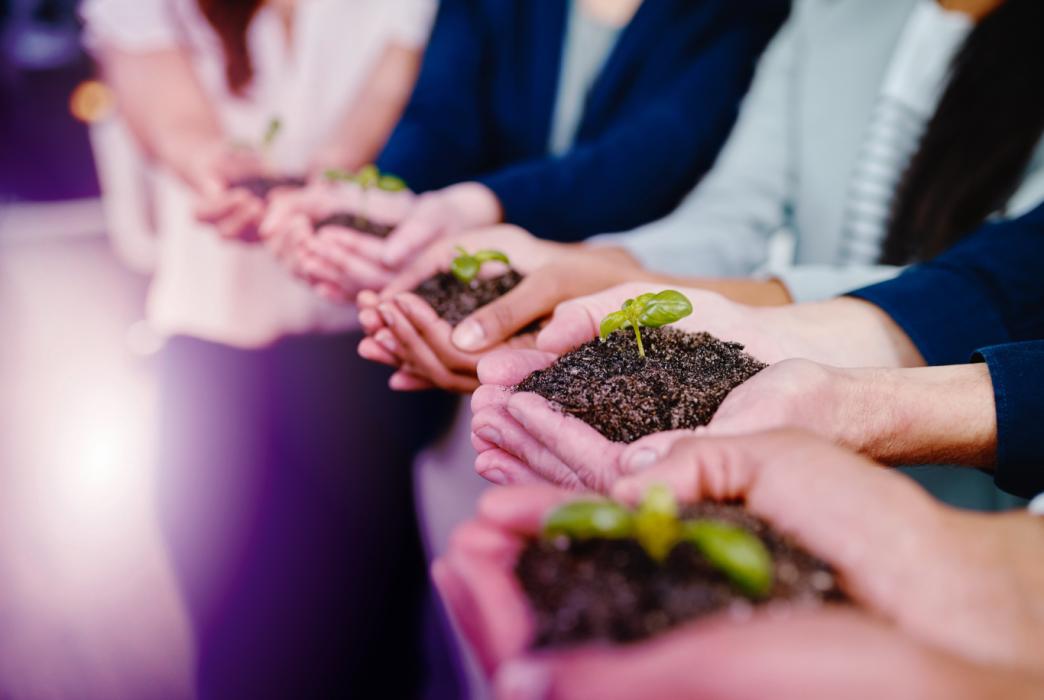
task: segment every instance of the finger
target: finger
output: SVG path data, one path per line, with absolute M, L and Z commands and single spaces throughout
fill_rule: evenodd
M 563 302 L 557 306 L 550 321 L 540 332 L 537 337 L 537 347 L 541 350 L 561 355 L 598 336 L 598 327 L 599 319 L 595 319 L 586 305 L 578 300 Z
M 241 202 L 225 216 L 216 220 L 214 224 L 222 238 L 248 240 L 255 237 L 257 224 L 263 211 L 263 206 L 258 200 L 250 198 Z
M 380 300 L 378 294 L 373 290 L 364 289 L 360 291 L 357 297 L 356 302 L 360 309 L 376 308 Z
M 586 488 L 602 493 L 607 492 L 620 474 L 618 461 L 624 445 L 610 441 L 586 423 L 555 408 L 544 398 L 534 393 L 524 392 L 515 394 L 508 400 L 507 411 L 530 436 L 543 445 L 564 464 L 573 471 Z M 509 446 L 507 451 L 514 452 L 513 448 Z
M 329 242 L 359 256 L 366 258 L 376 265 L 380 265 L 384 242 L 378 237 L 336 225 L 327 225 L 317 231 L 317 237 L 320 241 Z
M 426 220 L 413 218 L 406 220 L 394 230 L 385 241 L 386 245 L 381 258 L 385 266 L 394 269 L 400 268 L 405 262 L 442 233 L 443 229 L 442 225 Z
M 480 382 L 484 384 L 493 384 L 505 386 L 515 386 L 533 372 L 548 367 L 557 359 L 557 355 L 537 350 L 511 349 L 505 349 L 492 352 L 484 356 L 478 363 L 477 372 Z
M 321 245 L 322 255 L 338 267 L 345 279 L 341 286 L 347 289 L 349 285 L 355 289 L 362 287 L 380 289 L 391 278 L 391 274 L 387 271 L 368 260 L 347 251 L 337 246 L 329 245 Z
M 550 511 L 559 505 L 577 498 L 575 493 L 557 488 L 544 483 L 505 489 L 490 489 L 481 496 L 477 509 L 479 519 L 513 532 L 528 536 L 536 535 L 541 531 L 544 520 Z
M 417 331 L 399 306 L 394 301 L 380 304 L 379 310 L 391 333 L 393 333 L 401 348 L 400 356 L 411 373 L 422 377 L 442 388 L 454 391 L 463 392 L 469 391 L 478 385 L 477 380 L 457 375 L 450 369 L 445 367 Z
M 477 388 L 472 395 L 471 404 L 471 408 L 473 415 L 486 408 L 496 407 L 504 409 L 513 392 L 510 388 L 494 384 L 484 384 Z
M 350 303 L 352 297 L 343 291 L 337 285 L 322 281 L 314 282 L 313 288 L 318 295 L 331 303 L 344 304 Z
M 452 246 L 439 243 L 431 246 L 401 270 L 399 274 L 390 282 L 381 295 L 382 299 L 387 299 L 402 292 L 412 292 L 424 281 L 441 271 L 447 269 L 454 255 Z
M 477 357 L 457 350 L 450 341 L 451 326 L 437 315 L 430 305 L 418 296 L 408 293 L 403 293 L 394 297 L 395 304 L 402 310 L 421 337 L 443 365 L 458 374 L 464 374 L 477 380 Z
M 399 391 L 418 391 L 431 389 L 435 388 L 435 385 L 423 377 L 417 376 L 407 371 L 399 370 L 392 375 L 389 380 L 389 387 L 394 390 Z
M 402 363 L 398 356 L 383 347 L 372 338 L 366 337 L 361 340 L 357 349 L 359 355 L 365 359 L 389 366 L 395 368 L 399 368 Z
M 214 223 L 218 220 L 228 215 L 242 204 L 249 195 L 245 190 L 233 189 L 223 189 L 208 196 L 201 197 L 195 206 L 195 214 L 197 219 L 206 223 Z
M 384 324 L 379 314 L 375 308 L 361 308 L 358 313 L 359 322 L 362 329 L 367 335 L 373 335 L 379 330 L 384 328 Z
M 555 274 L 542 274 L 538 271 L 525 277 L 516 287 L 503 296 L 480 308 L 459 323 L 453 331 L 452 338 L 453 344 L 461 350 L 471 352 L 482 351 L 511 337 L 534 321 L 550 314 L 561 300 L 561 279 Z
M 524 464 L 516 458 L 505 451 L 495 448 L 482 451 L 475 459 L 475 469 L 478 474 L 490 482 L 499 486 L 505 486 L 546 483 L 544 479 L 535 474 Z
M 475 435 L 518 459 L 534 473 L 552 484 L 574 490 L 586 490 L 585 486 L 576 473 L 550 450 L 528 433 L 505 411 L 497 409 L 487 409 L 475 414 L 472 421 L 472 429 Z
M 619 459 L 621 468 L 626 473 L 630 474 L 642 471 L 663 459 L 674 445 L 680 440 L 705 435 L 706 431 L 702 429 L 694 430 L 676 430 L 657 433 L 645 436 L 625 447 Z

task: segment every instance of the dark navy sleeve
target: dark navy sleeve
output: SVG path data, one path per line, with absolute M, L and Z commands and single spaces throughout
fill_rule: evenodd
M 740 102 L 748 87 L 758 57 L 786 14 L 787 3 L 751 3 L 744 12 L 723 11 L 714 35 L 672 88 L 646 104 L 595 139 L 579 143 L 562 157 L 541 157 L 509 166 L 478 179 L 499 197 L 506 220 L 544 237 L 564 241 L 579 240 L 595 234 L 629 229 L 667 215 L 701 175 L 711 167 L 736 118 Z
M 987 224 L 936 258 L 910 268 L 897 278 L 855 291 L 850 295 L 873 303 L 889 314 L 911 339 L 929 365 L 964 364 L 976 349 L 987 346 L 1044 338 L 1044 204 L 1022 217 L 1004 222 Z
M 1044 491 L 1044 389 L 1044 340 L 992 346 L 978 350 L 973 359 L 987 364 L 993 386 L 997 418 L 997 460 L 994 480 L 999 488 L 1025 498 L 1030 498 Z
M 377 160 L 379 169 L 402 177 L 413 191 L 423 192 L 470 179 L 485 169 L 485 154 L 488 149 L 487 110 L 483 106 L 486 96 L 482 73 L 489 35 L 483 23 L 480 8 L 475 0 L 441 0 L 414 90 L 401 118 Z

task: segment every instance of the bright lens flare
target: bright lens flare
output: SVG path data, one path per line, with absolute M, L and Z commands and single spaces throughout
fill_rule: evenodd
M 110 89 L 100 81 L 94 80 L 86 80 L 79 84 L 71 93 L 69 106 L 71 114 L 77 119 L 86 123 L 91 123 L 101 120 L 110 114 L 114 105 L 114 98 Z

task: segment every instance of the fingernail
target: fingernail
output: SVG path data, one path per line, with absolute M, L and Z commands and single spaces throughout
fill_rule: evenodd
M 394 326 L 394 318 L 390 304 L 383 303 L 377 308 L 386 325 L 390 327 Z
M 395 353 L 398 351 L 398 344 L 390 332 L 385 329 L 381 329 L 374 336 L 375 340 L 383 347 L 390 352 Z
M 502 441 L 501 433 L 496 429 L 490 426 L 483 426 L 475 431 L 475 434 L 480 438 L 490 443 L 500 445 Z
M 631 471 L 637 471 L 645 469 L 654 464 L 658 460 L 658 455 L 654 450 L 643 448 L 636 451 L 627 458 L 627 465 Z
M 504 664 L 496 676 L 497 697 L 507 700 L 543 700 L 549 696 L 551 687 L 551 677 L 546 665 L 530 661 L 516 660 Z
M 506 476 L 499 468 L 491 468 L 480 473 L 480 476 L 494 484 L 499 485 L 507 485 L 508 483 Z
M 466 320 L 457 326 L 454 330 L 452 337 L 453 342 L 459 349 L 467 351 L 472 351 L 480 349 L 485 341 L 486 336 L 483 328 L 477 321 L 471 320 Z

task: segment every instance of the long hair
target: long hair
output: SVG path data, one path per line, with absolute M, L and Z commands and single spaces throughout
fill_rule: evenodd
M 1017 188 L 1044 132 L 1044 57 L 1041 52 L 1044 29 L 1044 0 L 1007 0 L 979 22 L 952 61 L 948 85 L 897 190 L 888 231 L 882 250 L 881 261 L 888 264 L 903 264 L 930 257 L 944 251 L 982 223 L 992 213 L 1002 208 Z
M 247 37 L 247 29 L 263 0 L 197 0 L 200 10 L 219 37 L 224 53 L 226 78 L 229 89 L 234 94 L 241 96 L 253 77 L 253 65 L 249 52 Z

